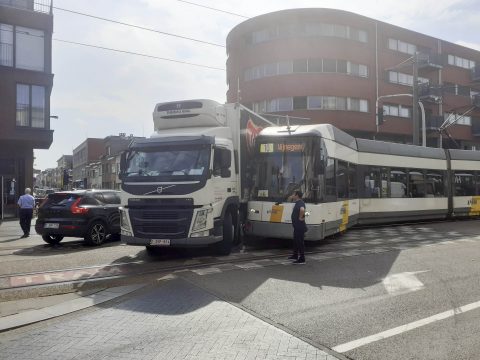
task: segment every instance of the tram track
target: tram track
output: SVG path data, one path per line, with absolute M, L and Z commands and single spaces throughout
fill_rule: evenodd
M 179 259 L 171 258 L 160 258 L 152 261 L 146 260 L 135 260 L 118 263 L 106 263 L 93 265 L 68 267 L 48 270 L 19 272 L 0 275 L 0 292 L 11 290 L 22 290 L 42 286 L 52 286 L 64 284 L 72 284 L 100 282 L 112 279 L 125 279 L 130 277 L 155 276 L 160 276 L 182 271 L 190 271 L 208 267 L 220 267 L 228 264 L 232 265 L 270 259 L 273 260 L 287 257 L 291 253 L 289 248 L 274 248 L 268 247 L 262 249 L 254 248 L 244 251 L 237 252 L 227 257 L 203 257 Z M 351 229 L 343 235 L 338 234 L 321 241 L 317 247 L 306 252 L 307 256 L 319 254 L 330 254 L 342 256 L 349 252 L 361 254 L 375 253 L 375 249 L 383 251 L 397 250 L 403 246 L 413 242 L 415 246 L 422 246 L 416 241 L 407 239 L 390 242 L 370 244 L 365 240 L 353 241 L 349 239 L 344 242 L 338 238 L 351 234 L 356 230 L 375 229 L 388 227 L 415 226 L 445 222 L 446 221 L 417 221 L 419 222 L 399 223 L 380 226 L 376 225 L 360 226 Z M 459 234 L 458 238 L 464 236 Z M 2 297 L 0 293 L 0 302 Z

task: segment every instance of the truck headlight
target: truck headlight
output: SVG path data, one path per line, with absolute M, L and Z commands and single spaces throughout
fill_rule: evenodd
M 130 230 L 130 228 L 127 213 L 124 209 L 120 209 L 120 224 L 121 228 L 128 230 Z
M 196 215 L 194 224 L 192 230 L 192 231 L 196 231 L 206 227 L 207 224 L 208 210 L 199 210 Z

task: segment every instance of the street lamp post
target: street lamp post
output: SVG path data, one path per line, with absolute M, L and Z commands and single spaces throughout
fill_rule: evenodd
M 399 94 L 385 95 L 380 96 L 376 99 L 376 103 L 375 107 L 376 111 L 376 134 L 378 134 L 379 130 L 378 107 L 379 100 L 386 99 L 384 98 L 399 97 L 406 96 L 410 97 L 414 97 L 414 95 L 407 93 L 403 94 Z M 423 104 L 421 101 L 418 101 L 418 106 L 419 106 L 421 110 L 422 120 L 422 146 L 426 148 L 426 127 L 425 112 Z M 419 145 L 415 143 L 415 123 L 414 125 L 414 132 L 413 130 L 414 138 L 414 142 L 413 140 L 414 145 Z M 417 136 L 417 143 L 418 141 L 418 134 Z

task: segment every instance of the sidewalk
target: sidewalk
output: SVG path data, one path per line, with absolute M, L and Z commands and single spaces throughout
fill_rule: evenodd
M 0 334 L 0 352 L 2 359 L 23 360 L 34 358 L 38 360 L 63 359 L 106 359 L 119 360 L 142 359 L 197 360 L 226 359 L 245 360 L 249 359 L 268 360 L 297 360 L 333 360 L 344 357 L 336 357 L 270 324 L 227 302 L 221 300 L 201 289 L 179 278 L 159 283 L 154 289 L 142 292 L 119 303 L 106 306 L 98 305 L 96 310 L 43 325 Z

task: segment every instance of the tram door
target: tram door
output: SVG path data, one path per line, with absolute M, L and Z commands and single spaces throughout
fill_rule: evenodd
M 17 202 L 19 194 L 18 193 L 18 186 L 16 181 L 13 176 L 1 176 L 0 179 L 1 201 L 0 211 L 1 219 L 8 219 L 17 217 Z

